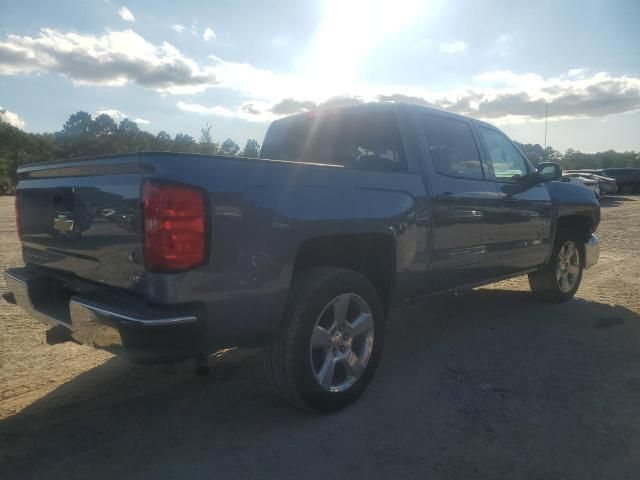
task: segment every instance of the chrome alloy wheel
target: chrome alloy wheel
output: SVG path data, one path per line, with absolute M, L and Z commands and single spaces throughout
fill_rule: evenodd
M 310 357 L 312 369 L 317 382 L 324 390 L 332 392 L 339 392 L 347 390 L 361 377 L 371 357 L 374 338 L 374 322 L 370 307 L 364 299 L 354 293 L 346 293 L 338 296 L 331 300 L 323 309 L 316 321 L 310 343 Z
M 580 271 L 580 254 L 579 250 L 574 242 L 569 240 L 564 243 L 561 247 L 558 254 L 556 266 L 556 279 L 560 290 L 566 293 L 572 290 L 577 283 Z

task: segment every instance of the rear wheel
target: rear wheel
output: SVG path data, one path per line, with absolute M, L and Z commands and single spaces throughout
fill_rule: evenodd
M 547 264 L 539 270 L 529 274 L 529 281 L 532 291 L 543 300 L 553 302 L 562 302 L 571 299 L 579 289 L 584 267 L 584 249 L 572 232 L 560 230 L 552 255 Z
M 384 310 L 375 288 L 366 278 L 356 272 L 334 268 L 314 268 L 299 276 L 292 288 L 290 306 L 281 331 L 268 347 L 265 355 L 267 376 L 273 386 L 285 399 L 302 408 L 323 412 L 331 412 L 347 406 L 358 398 L 370 382 L 380 358 L 384 333 Z

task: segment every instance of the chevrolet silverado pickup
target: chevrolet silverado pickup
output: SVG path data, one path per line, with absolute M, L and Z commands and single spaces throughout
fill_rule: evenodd
M 306 409 L 327 412 L 342 408 L 355 400 L 368 385 L 381 358 L 386 320 L 391 305 L 403 299 L 472 287 L 526 274 L 533 292 L 545 301 L 562 302 L 574 297 L 584 270 L 598 261 L 599 243 L 594 233 L 600 220 L 600 207 L 591 189 L 558 181 L 562 172 L 558 164 L 544 163 L 535 168 L 505 134 L 487 123 L 420 106 L 391 103 L 379 103 L 299 114 L 275 121 L 269 128 L 258 159 L 171 153 L 137 153 L 28 165 L 20 168 L 15 212 L 25 266 L 5 270 L 6 283 L 16 302 L 40 320 L 67 331 L 73 340 L 128 355 L 133 361 L 146 362 L 202 358 L 223 347 L 264 347 L 267 377 L 285 399 Z

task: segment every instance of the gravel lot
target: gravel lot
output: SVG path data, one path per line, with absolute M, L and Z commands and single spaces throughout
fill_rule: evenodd
M 70 478 L 318 478 L 337 477 L 491 479 L 536 478 L 614 479 L 639 478 L 640 461 L 640 197 L 617 196 L 603 200 L 602 245 L 601 262 L 586 273 L 576 299 L 564 305 L 547 305 L 534 300 L 524 277 L 458 295 L 427 299 L 395 309 L 390 320 L 384 359 L 366 395 L 351 408 L 325 418 L 292 410 L 267 389 L 258 352 L 227 351 L 216 356 L 209 377 L 195 377 L 192 363 L 158 367 L 138 367 L 104 352 L 69 343 L 49 347 L 44 340 L 45 327 L 23 314 L 21 310 L 0 300 L 0 479 Z M 12 198 L 4 196 L 0 200 L 0 268 L 20 264 Z M 0 279 L 0 294 L 6 290 Z

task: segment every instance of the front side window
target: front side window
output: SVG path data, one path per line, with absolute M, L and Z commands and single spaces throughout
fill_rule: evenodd
M 261 158 L 339 165 L 349 168 L 383 171 L 406 171 L 407 167 L 397 123 L 392 112 L 365 112 L 361 113 L 319 113 L 281 122 L 275 122 L 269 130 L 260 154 Z
M 511 181 L 528 173 L 527 164 L 525 159 L 516 148 L 505 136 L 494 130 L 484 127 L 480 127 L 479 129 L 489 154 L 489 160 L 493 168 L 496 179 L 503 181 Z
M 473 179 L 484 179 L 483 170 L 479 154 L 469 125 L 463 121 L 435 115 L 423 115 L 423 124 L 433 166 L 437 173 L 451 177 Z

